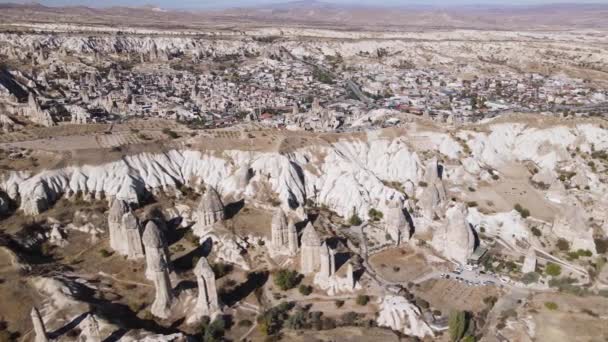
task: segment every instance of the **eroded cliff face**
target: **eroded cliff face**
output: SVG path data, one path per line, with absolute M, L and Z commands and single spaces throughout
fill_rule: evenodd
M 224 197 L 242 198 L 263 204 L 271 199 L 286 209 L 297 209 L 309 201 L 325 206 L 346 218 L 355 211 L 363 218 L 367 218 L 370 207 L 385 212 L 391 200 L 404 200 L 408 210 L 418 206 L 416 211 L 425 212 L 427 203 L 413 199 L 424 191 L 423 180 L 428 178 L 424 166 L 436 158 L 442 161 L 442 178 L 451 194 L 461 193 L 481 182 L 492 184 L 495 173 L 508 178 L 512 165 L 531 164 L 537 175 L 542 174 L 546 189 L 532 189 L 542 201 L 556 208 L 573 208 L 571 216 L 585 223 L 596 209 L 596 203 L 604 203 L 607 191 L 604 162 L 593 153 L 608 148 L 608 132 L 597 124 L 590 123 L 540 127 L 521 123 L 496 123 L 487 125 L 486 130 L 461 130 L 450 132 L 415 130 L 392 135 L 373 132 L 357 137 L 345 136 L 325 144 L 311 144 L 287 151 L 249 151 L 230 149 L 219 152 L 215 150 L 174 149 L 163 153 L 143 153 L 126 156 L 119 160 L 98 165 L 70 166 L 33 174 L 26 172 L 8 172 L 3 175 L 0 185 L 11 198 L 20 200 L 20 210 L 32 216 L 45 210 L 61 197 L 81 193 L 89 197 L 113 197 L 135 204 L 150 193 L 165 192 L 178 195 L 181 184 L 197 187 L 201 183 L 212 186 Z M 432 218 L 415 217 L 414 222 L 421 230 L 432 223 Z M 581 227 L 581 236 L 591 248 L 592 242 L 588 227 Z M 577 175 L 565 180 L 559 177 L 566 171 Z M 534 176 L 522 175 L 523 182 L 534 181 Z M 583 193 L 574 191 L 578 187 L 588 189 Z M 587 246 L 584 240 L 578 245 Z
M 74 166 L 32 174 L 25 172 L 14 172 L 5 175 L 1 185 L 11 198 L 20 198 L 21 208 L 26 214 L 35 215 L 45 210 L 56 200 L 64 195 L 70 196 L 79 193 L 97 197 L 103 195 L 134 203 L 138 202 L 149 192 L 163 191 L 174 193 L 181 184 L 197 186 L 201 182 L 214 187 L 224 196 L 255 198 L 261 190 L 269 188 L 274 196 L 286 207 L 296 208 L 310 199 L 317 203 L 326 205 L 341 215 L 350 215 L 354 209 L 364 216 L 372 206 L 384 208 L 384 198 L 403 198 L 402 194 L 382 182 L 416 182 L 421 172 L 417 153 L 409 150 L 402 138 L 367 141 L 340 142 L 330 146 L 313 146 L 284 154 L 277 152 L 249 152 L 234 150 L 227 150 L 220 153 L 189 150 L 174 150 L 164 153 L 145 153 L 128 156 L 116 161 L 99 165 Z M 252 178 L 241 170 L 252 170 Z

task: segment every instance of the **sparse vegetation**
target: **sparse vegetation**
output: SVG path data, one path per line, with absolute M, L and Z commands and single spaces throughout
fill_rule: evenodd
M 296 271 L 292 270 L 282 269 L 274 274 L 274 282 L 277 287 L 284 291 L 294 288 L 299 283 L 300 279 L 300 275 Z
M 366 295 L 358 295 L 356 299 L 356 304 L 362 306 L 363 306 L 367 305 L 370 299 L 370 297 Z
M 553 311 L 558 309 L 558 305 L 554 302 L 545 302 L 544 304 L 546 308 Z
M 557 240 L 556 247 L 561 251 L 567 251 L 570 249 L 570 245 L 568 241 L 562 238 L 561 238 Z
M 528 209 L 524 208 L 518 203 L 514 206 L 514 210 L 516 210 L 524 219 L 529 217 L 530 215 L 530 213 Z
M 374 221 L 380 221 L 383 217 L 383 213 L 373 208 L 371 208 L 368 212 L 368 214 L 371 220 Z
M 168 136 L 173 139 L 179 138 L 179 135 L 175 132 L 168 128 L 163 128 L 162 131 L 162 133 L 166 134 Z
M 302 295 L 306 296 L 310 295 L 313 291 L 313 290 L 312 286 L 301 284 L 299 287 L 299 291 Z
M 561 266 L 558 265 L 553 263 L 548 263 L 545 269 L 545 273 L 548 275 L 555 277 L 559 276 L 561 273 Z
M 448 325 L 449 327 L 449 331 L 450 341 L 456 342 L 461 340 L 464 336 L 467 330 L 468 320 L 467 313 L 464 311 L 455 311 L 450 313 Z

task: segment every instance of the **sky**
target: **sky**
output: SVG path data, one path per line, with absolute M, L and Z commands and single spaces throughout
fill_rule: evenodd
M 294 0 L 40 0 L 36 1 L 26 0 L 0 0 L 0 3 L 30 3 L 35 2 L 51 6 L 80 5 L 93 7 L 112 6 L 135 6 L 152 5 L 167 8 L 180 8 L 184 9 L 191 8 L 197 8 L 201 9 L 210 8 L 224 8 L 244 6 L 252 6 L 292 2 Z M 359 5 L 375 5 L 390 6 L 424 5 L 447 6 L 470 5 L 533 5 L 563 3 L 587 3 L 608 4 L 608 0 L 512 0 L 510 1 L 500 0 L 391 0 L 321 0 L 325 3 Z

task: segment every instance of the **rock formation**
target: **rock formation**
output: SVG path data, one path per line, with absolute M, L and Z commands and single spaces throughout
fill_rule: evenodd
M 29 95 L 27 107 L 24 110 L 23 115 L 26 116 L 33 122 L 41 125 L 47 127 L 53 126 L 55 123 L 49 111 L 47 110 L 43 110 L 40 105 L 37 99 L 33 93 L 30 93 Z
M 215 275 L 206 258 L 201 256 L 194 269 L 194 273 L 196 277 L 198 286 L 198 297 L 195 306 L 191 315 L 188 319 L 188 323 L 194 323 L 199 321 L 204 316 L 208 316 L 212 317 L 221 311 L 215 282 Z
M 125 250 L 124 245 L 125 241 L 125 237 L 124 232 L 122 228 L 122 220 L 123 216 L 129 211 L 128 205 L 124 201 L 115 199 L 112 202 L 108 215 L 108 226 L 109 232 L 110 246 L 115 252 L 121 253 Z
M 309 221 L 304 230 L 302 235 L 301 246 L 301 267 L 300 272 L 303 274 L 308 274 L 316 272 L 319 269 L 320 265 L 321 239 L 313 226 Z
M 336 253 L 334 249 L 330 248 L 326 242 L 324 242 L 319 249 L 319 255 L 320 269 L 315 275 L 313 281 L 314 285 L 320 289 L 326 291 L 328 295 L 332 296 L 342 292 L 352 292 L 357 289 L 361 289 L 360 285 L 355 283 L 354 278 L 354 271 L 351 263 L 350 262 L 346 268 L 346 276 L 339 276 L 336 272 Z
M 224 207 L 220 197 L 217 191 L 213 187 L 209 187 L 201 199 L 197 211 L 197 217 L 199 225 L 207 226 L 211 226 L 217 222 L 224 219 Z
M 86 319 L 85 329 L 83 329 L 83 333 L 86 337 L 86 342 L 102 342 L 102 339 L 99 324 L 96 318 L 93 314 L 89 314 Z
M 393 241 L 395 241 L 396 245 L 400 245 L 403 239 L 409 238 L 409 226 L 406 218 L 404 214 L 403 209 L 398 201 L 394 201 L 390 203 L 387 211 L 385 219 L 385 232 L 390 235 Z
M 108 223 L 110 239 L 110 247 L 119 254 L 128 256 L 129 259 L 136 259 L 144 256 L 141 234 L 141 230 L 139 222 L 137 218 L 130 209 L 127 203 L 123 201 L 114 199 L 108 215 Z
M 155 299 L 151 308 L 151 313 L 160 318 L 168 318 L 170 314 L 173 297 L 171 282 L 169 276 L 170 269 L 168 259 L 166 252 L 166 243 L 162 234 L 157 225 L 151 220 L 146 226 L 143 236 L 143 243 L 145 247 L 146 257 L 146 277 L 154 282 L 155 290 Z
M 297 254 L 298 250 L 298 237 L 297 230 L 295 224 L 292 219 L 289 219 L 288 224 L 287 230 L 288 238 L 288 249 L 289 255 L 294 256 Z
M 154 280 L 154 273 L 160 270 L 161 266 L 170 272 L 172 268 L 169 256 L 168 247 L 163 234 L 158 227 L 158 225 L 153 221 L 149 221 L 146 225 L 142 238 L 146 260 L 146 278 L 150 280 Z
M 41 316 L 37 308 L 35 306 L 31 311 L 31 317 L 34 329 L 35 337 L 35 342 L 47 342 L 49 341 L 45 327 Z
M 297 235 L 297 231 L 294 223 L 290 218 L 288 221 L 287 217 L 282 209 L 278 209 L 274 214 L 271 225 L 271 238 L 272 254 L 285 254 L 293 256 L 297 253 L 298 246 Z
M 122 224 L 123 232 L 125 237 L 126 249 L 125 253 L 129 259 L 136 259 L 144 257 L 144 252 L 142 240 L 140 224 L 137 218 L 133 213 L 130 211 L 122 216 Z
M 475 237 L 472 229 L 466 219 L 467 211 L 465 204 L 459 204 L 446 210 L 447 223 L 436 230 L 433 234 L 432 245 L 447 258 L 460 264 L 466 264 L 468 259 L 475 249 Z
M 331 250 L 325 241 L 320 248 L 320 271 L 319 275 L 324 278 L 329 278 L 334 275 L 336 270 L 335 265 L 335 253 L 332 248 Z
M 521 272 L 524 274 L 532 272 L 535 272 L 537 263 L 537 258 L 535 250 L 532 248 L 530 248 L 524 260 L 524 261 Z
M 434 334 L 431 328 L 424 320 L 420 310 L 414 305 L 408 302 L 404 297 L 391 295 L 383 298 L 380 304 L 380 312 L 377 319 L 378 326 L 386 326 L 393 330 L 402 332 L 406 335 L 415 336 L 421 339 L 425 338 L 427 336 L 434 337 Z
M 426 183 L 420 199 L 423 215 L 428 219 L 432 220 L 436 216 L 440 218 L 444 216 L 445 205 L 447 198 L 446 190 L 445 189 L 442 178 L 442 167 L 438 162 L 436 158 L 432 158 L 428 163 L 425 170 L 425 174 L 424 183 Z

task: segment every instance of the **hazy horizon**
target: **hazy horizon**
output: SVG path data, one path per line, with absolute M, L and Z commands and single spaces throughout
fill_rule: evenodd
M 203 1 L 189 0 L 107 0 L 100 4 L 100 0 L 41 0 L 37 1 L 21 0 L 0 0 L 0 3 L 15 3 L 20 4 L 37 3 L 48 6 L 77 6 L 79 5 L 91 7 L 136 6 L 144 6 L 148 5 L 171 9 L 214 9 L 255 6 L 285 4 L 295 2 L 294 0 L 207 0 Z M 608 4 L 608 0 L 587 0 L 580 3 L 572 0 L 557 1 L 553 0 L 527 0 L 511 1 L 507 3 L 499 0 L 455 0 L 451 1 L 431 0 L 424 1 L 414 0 L 385 0 L 379 5 L 377 1 L 371 0 L 320 0 L 316 2 L 340 5 L 385 7 L 408 6 L 426 6 L 449 7 L 477 5 L 496 6 L 506 7 L 511 6 L 527 6 L 561 4 Z

